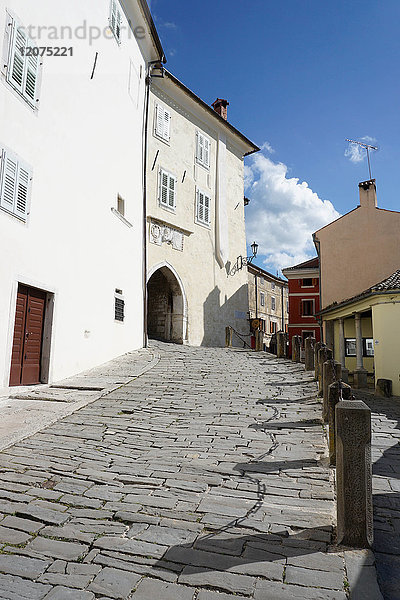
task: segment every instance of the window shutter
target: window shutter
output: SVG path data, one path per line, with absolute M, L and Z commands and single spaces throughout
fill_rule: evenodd
M 209 151 L 210 143 L 208 139 L 206 138 L 204 138 L 204 165 L 208 167 L 209 167 L 209 156 L 210 152 Z
M 168 203 L 170 208 L 175 208 L 176 187 L 176 181 L 175 177 L 171 176 L 169 176 L 169 201 Z
M 23 218 L 26 218 L 28 206 L 28 197 L 30 184 L 31 174 L 30 170 L 21 163 L 18 166 L 18 173 L 17 180 L 16 193 L 15 214 Z
M 198 144 L 197 157 L 199 162 L 203 163 L 204 161 L 204 138 L 202 134 L 198 133 Z
M 156 114 L 155 131 L 156 135 L 160 137 L 163 137 L 164 129 L 164 120 L 163 109 L 160 105 L 156 105 Z
M 17 23 L 14 20 L 13 25 L 13 31 L 10 61 L 8 67 L 8 73 L 7 78 L 22 94 L 24 91 L 25 59 L 23 52 L 25 51 L 27 44 L 27 38 L 22 29 L 18 27 Z
M 204 194 L 200 191 L 198 191 L 198 220 L 202 222 L 204 221 Z
M 160 203 L 167 206 L 168 204 L 168 175 L 165 171 L 161 171 L 160 176 Z
M 163 122 L 163 136 L 164 140 L 169 141 L 170 137 L 170 131 L 171 115 L 169 112 L 164 109 Z
M 119 43 L 121 36 L 121 30 L 122 16 L 118 4 L 117 0 L 111 0 L 110 9 L 110 25 L 111 29 L 117 40 Z
M 25 86 L 24 93 L 30 101 L 36 101 L 36 84 L 38 75 L 39 65 L 39 58 L 34 56 L 27 57 L 26 72 Z
M 2 179 L 0 199 L 0 205 L 4 208 L 12 212 L 14 211 L 14 208 L 16 193 L 18 166 L 17 160 L 11 155 L 3 151 L 2 156 Z
M 210 208 L 211 210 L 210 203 L 210 199 L 208 196 L 204 196 L 204 220 L 206 224 L 209 224 L 210 222 Z

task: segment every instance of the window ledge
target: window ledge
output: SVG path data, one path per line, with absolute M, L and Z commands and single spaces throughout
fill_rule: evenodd
M 121 220 L 127 227 L 132 228 L 133 226 L 118 210 L 113 207 L 111 207 L 111 212 Z
M 211 223 L 206 224 L 196 219 L 195 222 L 198 225 L 206 229 L 210 230 L 211 228 Z

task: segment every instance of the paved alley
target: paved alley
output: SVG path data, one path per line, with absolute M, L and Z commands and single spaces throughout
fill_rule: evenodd
M 0 598 L 14 600 L 88 600 L 95 599 L 170 600 L 345 600 L 349 587 L 342 553 L 330 546 L 335 510 L 332 481 L 326 458 L 326 445 L 313 378 L 302 366 L 263 353 L 157 344 L 160 361 L 144 374 L 0 454 L 0 542 Z

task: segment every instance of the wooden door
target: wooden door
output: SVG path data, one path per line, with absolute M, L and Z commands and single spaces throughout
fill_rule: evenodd
M 42 353 L 43 329 L 46 295 L 45 291 L 25 286 L 19 284 L 17 297 L 15 323 L 10 376 L 10 386 L 23 385 L 31 385 L 40 383 L 41 351 Z

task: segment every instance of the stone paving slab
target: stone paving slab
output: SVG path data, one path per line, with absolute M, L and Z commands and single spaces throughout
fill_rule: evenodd
M 325 433 L 321 418 L 321 404 L 316 398 L 316 385 L 303 366 L 265 354 L 229 349 L 192 348 L 157 343 L 151 352 L 160 358 L 140 375 L 0 453 L 0 599 L 89 600 L 228 600 L 232 599 L 279 600 L 345 600 L 358 572 L 350 558 L 332 544 L 335 519 L 332 472 L 328 469 Z M 111 363 L 98 372 L 99 382 L 118 381 L 140 372 L 134 353 L 117 365 Z M 94 387 L 93 372 L 81 381 L 75 377 L 73 385 Z M 379 511 L 389 511 L 383 499 Z

